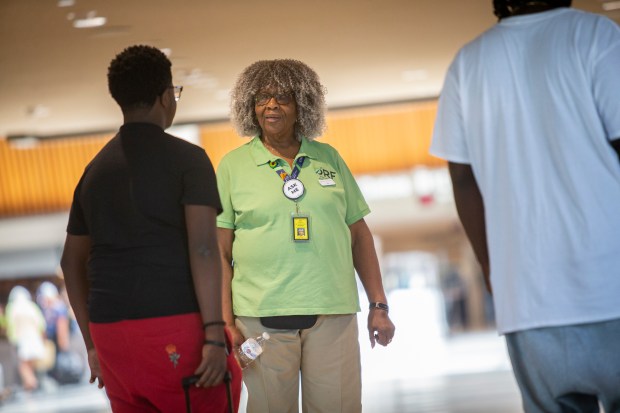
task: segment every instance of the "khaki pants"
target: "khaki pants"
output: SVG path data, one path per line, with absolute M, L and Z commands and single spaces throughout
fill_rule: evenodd
M 236 324 L 245 337 L 256 337 L 266 330 L 270 335 L 264 353 L 243 372 L 243 380 L 248 390 L 247 413 L 297 413 L 299 402 L 299 384 L 301 379 L 303 413 L 361 413 L 361 371 L 357 319 L 355 314 L 319 316 L 317 322 L 312 328 L 304 330 L 280 330 L 270 329 L 262 326 L 259 318 L 247 317 L 238 317 Z

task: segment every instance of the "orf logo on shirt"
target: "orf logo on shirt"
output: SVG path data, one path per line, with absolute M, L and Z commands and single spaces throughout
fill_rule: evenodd
M 322 168 L 320 168 L 315 171 L 316 173 L 319 177 L 319 179 L 334 179 L 336 175 L 336 172 L 334 171 L 330 171 L 326 169 Z

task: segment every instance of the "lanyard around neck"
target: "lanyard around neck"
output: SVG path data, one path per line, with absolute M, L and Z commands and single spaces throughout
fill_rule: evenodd
M 277 161 L 270 161 L 269 165 L 284 182 L 282 189 L 285 196 L 289 199 L 295 201 L 298 209 L 297 199 L 303 196 L 305 189 L 303 183 L 297 178 L 300 172 L 300 169 L 303 165 L 306 156 L 301 156 L 296 160 L 290 176 L 287 173 L 281 166 L 278 170 L 278 165 Z
M 269 162 L 269 166 L 274 169 L 278 176 L 285 182 L 289 181 L 291 179 L 297 179 L 306 157 L 305 156 L 301 156 L 296 159 L 295 163 L 290 175 L 282 168 L 276 169 L 278 166 L 277 160 Z

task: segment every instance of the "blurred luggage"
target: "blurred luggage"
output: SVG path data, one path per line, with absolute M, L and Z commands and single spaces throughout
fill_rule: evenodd
M 54 379 L 60 384 L 74 384 L 81 381 L 85 370 L 85 362 L 79 353 L 72 351 L 65 351 L 57 353 L 56 362 L 49 374 Z

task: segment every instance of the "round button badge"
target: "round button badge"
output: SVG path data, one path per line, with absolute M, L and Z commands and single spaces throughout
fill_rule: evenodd
M 294 178 L 284 182 L 283 189 L 283 193 L 288 199 L 295 200 L 299 198 L 304 194 L 305 190 L 303 183 L 299 180 Z

